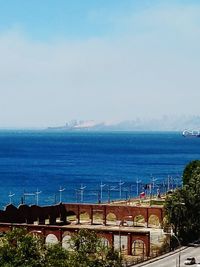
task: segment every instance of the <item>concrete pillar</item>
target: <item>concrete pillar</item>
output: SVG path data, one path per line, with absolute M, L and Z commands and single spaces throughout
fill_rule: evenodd
M 77 220 L 77 224 L 80 224 L 80 206 L 78 204 L 78 209 Z
M 114 233 L 113 232 L 109 233 L 111 234 L 111 246 L 113 250 L 114 248 Z
M 103 223 L 106 227 L 107 220 L 106 222 L 106 206 L 104 206 L 103 215 Z
M 59 239 L 60 244 L 62 244 L 62 229 L 59 229 L 59 234 L 58 237 L 59 235 L 58 241 Z
M 91 216 L 90 214 L 91 220 L 91 226 L 93 223 L 93 206 L 91 204 Z
M 150 233 L 148 233 L 147 236 L 147 245 L 146 252 L 146 256 L 149 257 L 150 253 Z
M 128 255 L 132 255 L 132 236 L 129 232 L 127 237 L 128 241 L 127 248 L 127 253 Z
M 61 213 L 60 215 L 60 219 L 63 224 L 67 224 L 67 219 L 65 213 Z

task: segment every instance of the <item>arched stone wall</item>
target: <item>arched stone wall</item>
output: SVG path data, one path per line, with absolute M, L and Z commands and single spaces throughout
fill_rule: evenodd
M 142 240 L 138 239 L 139 240 L 134 240 L 132 244 L 132 255 L 135 256 L 143 256 L 143 258 L 146 254 L 146 246 L 144 242 Z
M 108 233 L 97 233 L 97 236 L 101 238 L 106 239 L 106 241 L 108 241 L 109 246 L 112 247 L 113 245 L 113 238 L 112 234 Z
M 147 258 L 150 254 L 150 235 L 134 235 L 136 236 L 132 236 L 131 239 L 131 251 L 133 248 L 133 244 L 135 244 L 135 242 L 140 241 L 142 241 L 144 243 L 145 247 L 145 256 L 147 256 Z
M 90 214 L 87 212 L 81 212 L 80 217 L 80 223 L 90 223 L 91 221 Z
M 76 213 L 75 212 L 70 210 L 71 211 L 67 211 L 66 219 L 67 223 L 77 223 L 78 222 L 78 218 Z
M 62 247 L 68 250 L 71 250 L 70 243 L 71 237 L 71 233 L 69 232 L 65 232 L 62 237 Z
M 148 218 L 153 214 L 158 216 L 160 224 L 161 222 L 162 224 L 163 214 L 163 208 L 161 207 L 148 207 L 121 205 L 121 206 L 105 204 L 100 205 L 100 204 L 96 205 L 96 204 L 91 205 L 83 204 L 72 204 L 74 205 L 68 204 L 64 204 L 66 209 L 70 208 L 70 210 L 77 211 L 79 215 L 76 216 L 80 216 L 80 212 L 83 210 L 86 211 L 91 214 L 91 218 L 93 218 L 93 214 L 98 210 L 99 213 L 103 213 L 103 222 L 106 226 L 107 220 L 107 216 L 110 212 L 116 215 L 116 219 L 121 222 L 125 217 L 131 217 L 135 218 L 137 216 L 143 216 L 145 220 L 146 226 L 148 226 Z M 91 223 L 93 223 L 93 220 L 91 220 Z
M 110 246 L 109 240 L 107 238 L 103 237 L 99 238 L 101 239 L 101 242 L 103 246 L 108 247 Z
M 145 218 L 141 215 L 136 215 L 134 218 L 134 226 L 144 227 L 148 224 L 145 222 Z
M 103 211 L 94 211 L 93 214 L 93 221 L 92 219 L 93 223 L 94 224 L 104 224 L 104 215 Z
M 48 225 L 46 229 L 44 230 L 46 231 L 43 231 L 44 236 L 47 237 L 49 235 L 55 235 L 59 243 L 60 242 L 62 241 L 62 234 L 60 230 L 58 228 L 55 232 L 55 230 L 48 229 Z
M 151 214 L 148 219 L 148 226 L 154 228 L 160 228 L 160 224 L 159 217 L 157 215 Z
M 117 216 L 112 212 L 111 212 L 107 214 L 106 218 L 107 226 L 108 224 L 113 225 L 117 225 Z
M 52 244 L 58 244 L 59 242 L 57 236 L 54 234 L 48 234 L 45 239 L 45 244 L 51 245 Z
M 46 238 L 51 240 L 50 243 L 54 243 L 58 242 L 62 243 L 63 240 L 67 240 L 71 237 L 64 237 L 67 236 L 71 236 L 79 231 L 83 227 L 77 226 L 61 226 L 41 225 L 17 224 L 9 223 L 11 224 L 5 223 L 0 223 L 0 232 L 4 233 L 5 232 L 10 231 L 14 228 L 26 228 L 29 233 L 41 235 L 44 239 L 45 243 Z M 96 228 L 96 227 L 92 230 L 96 231 L 98 236 L 102 238 L 107 239 L 111 247 L 114 247 L 115 236 L 118 236 L 118 243 L 119 241 L 119 234 L 121 237 L 121 245 L 125 245 L 121 249 L 127 250 L 127 254 L 130 255 L 132 254 L 132 243 L 136 240 L 141 240 L 145 243 L 146 249 L 146 256 L 149 256 L 150 248 L 150 231 L 134 231 L 129 228 L 123 227 L 120 233 L 119 230 L 114 227 L 104 227 Z M 64 247 L 64 241 L 63 244 Z
M 159 223 L 161 225 L 163 221 L 164 215 L 164 208 L 159 208 L 152 207 L 148 208 L 148 216 L 147 218 L 149 222 L 149 217 L 152 215 L 154 215 L 158 217 Z
M 141 207 L 125 205 L 120 205 L 98 204 L 64 204 L 60 203 L 60 204 L 52 206 L 39 207 L 35 205 L 31 206 L 21 205 L 17 208 L 12 205 L 8 205 L 4 211 L 0 211 L 0 222 L 15 223 L 26 223 L 31 224 L 37 220 L 39 225 L 45 225 L 45 220 L 49 218 L 49 225 L 57 225 L 58 223 L 57 221 L 59 217 L 59 224 L 67 224 L 66 219 L 68 215 L 72 212 L 76 215 L 77 223 L 80 223 L 80 214 L 86 211 L 89 215 L 91 220 L 91 225 L 93 222 L 93 215 L 98 211 L 103 217 L 103 224 L 106 225 L 107 220 L 107 216 L 110 212 L 116 215 L 116 219 L 120 222 L 126 217 L 132 217 L 134 218 L 139 215 L 143 216 L 148 227 L 148 221 L 150 216 L 154 215 L 158 216 L 160 225 L 162 224 L 163 219 L 163 215 L 164 209 L 160 207 Z

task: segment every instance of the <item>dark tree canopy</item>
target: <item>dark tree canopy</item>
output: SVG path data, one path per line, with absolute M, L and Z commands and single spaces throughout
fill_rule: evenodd
M 200 238 L 200 226 L 199 228 L 200 222 L 200 160 L 196 160 L 189 163 L 186 167 L 183 174 L 183 187 L 175 190 L 172 194 L 167 196 L 165 203 L 165 210 L 169 223 L 172 227 L 175 234 L 179 236 L 183 243 L 187 243 Z
M 15 229 L 12 231 L 8 232 L 1 238 L 0 251 L 0 266 L 5 267 L 43 267 L 43 256 L 40 251 L 43 251 L 43 245 L 40 238 L 34 237 L 31 235 L 27 234 L 27 233 L 26 229 Z
M 183 185 L 187 185 L 187 184 L 189 185 L 190 184 L 190 180 L 192 177 L 198 175 L 196 174 L 200 174 L 200 160 L 196 160 L 192 161 L 188 164 L 186 166 L 183 172 Z

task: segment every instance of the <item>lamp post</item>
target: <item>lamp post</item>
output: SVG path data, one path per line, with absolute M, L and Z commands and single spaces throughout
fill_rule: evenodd
M 121 201 L 122 195 L 122 185 L 125 183 L 120 180 L 119 185 L 119 197 Z
M 83 198 L 84 190 L 86 187 L 85 185 L 84 187 L 81 183 L 81 186 L 79 190 L 80 190 L 81 201 L 83 204 Z
M 178 241 L 179 247 L 179 256 L 178 267 L 180 267 L 181 253 L 181 244 L 179 239 L 175 233 L 174 233 L 171 225 L 171 238 L 172 236 Z M 182 207 L 180 206 L 185 206 L 185 203 L 183 202 L 177 202 L 179 203 L 174 203 L 174 206 L 178 206 Z M 180 227 L 180 215 L 179 213 L 178 220 L 178 227 Z M 172 206 L 170 211 L 171 213 L 171 218 L 172 216 L 172 211 L 173 207 Z
M 142 181 L 137 178 L 136 182 L 137 186 L 137 198 L 139 195 L 139 185 L 141 182 Z
M 60 189 L 57 191 L 59 191 L 60 199 L 60 204 L 62 201 L 62 192 L 65 191 L 65 188 L 62 188 L 60 185 Z
M 172 227 L 170 233 L 162 232 L 166 235 L 170 235 L 170 236 L 175 238 L 177 241 L 179 245 L 179 250 L 178 263 L 178 267 L 180 267 L 181 257 L 181 244 L 179 239 L 175 234 L 173 231 Z
M 103 187 L 105 187 L 105 185 L 104 183 L 103 185 L 101 180 L 100 189 L 100 200 L 102 204 L 103 194 Z
M 35 193 L 36 199 L 36 203 L 37 207 L 39 203 L 39 194 L 43 192 L 42 191 L 38 191 L 38 188 L 36 192 Z
M 119 224 L 119 255 L 121 258 L 121 226 L 123 226 L 123 220 L 121 220 Z
M 171 229 L 171 233 L 170 233 L 172 238 L 172 236 L 178 241 L 179 247 L 179 257 L 178 260 L 179 258 L 178 263 L 178 267 L 180 267 L 181 257 L 181 244 L 179 239 L 174 233 L 172 227 Z

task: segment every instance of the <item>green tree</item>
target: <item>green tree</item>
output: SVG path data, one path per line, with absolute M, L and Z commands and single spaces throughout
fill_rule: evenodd
M 71 246 L 73 250 L 73 252 L 71 255 L 70 261 L 71 267 L 121 267 L 122 265 L 122 260 L 118 253 L 113 250 L 112 248 L 107 248 L 104 244 L 103 245 L 101 240 L 94 231 L 92 231 L 85 229 L 81 229 L 78 233 L 73 236 L 71 240 Z
M 25 267 L 23 266 L 30 267 L 42 267 L 43 265 L 43 256 L 41 252 L 39 251 L 41 251 L 43 247 L 42 240 L 36 237 L 31 236 L 33 235 L 28 235 L 26 229 L 14 229 L 14 230 L 6 233 L 4 237 L 1 238 L 2 243 L 0 246 L 0 266 L 5 267 Z
M 196 160 L 192 161 L 188 164 L 186 166 L 183 172 L 183 185 L 188 185 L 190 183 L 190 179 L 194 176 L 197 176 L 195 175 L 200 174 L 200 160 Z
M 62 267 L 70 267 L 69 256 L 69 255 L 68 251 L 60 246 L 60 244 L 54 244 L 56 245 L 51 245 L 46 247 L 45 256 L 45 267 L 53 267 L 57 266 Z
M 122 267 L 122 261 L 118 253 L 102 245 L 101 239 L 97 236 L 95 232 L 87 230 L 81 230 L 73 236 L 70 243 L 73 250 L 68 251 L 59 244 L 57 245 L 44 245 L 42 239 L 27 232 L 25 228 L 17 229 L 17 228 L 7 233 L 1 238 L 0 249 L 0 266 L 3 267 L 74 267 Z
M 179 188 L 166 198 L 165 205 L 165 210 L 168 220 L 169 224 L 173 227 L 175 234 L 179 236 L 183 243 L 187 243 L 196 239 L 200 238 L 200 226 L 199 228 L 200 222 L 200 161 L 193 161 L 188 164 L 185 168 L 183 175 L 183 186 L 180 190 Z

